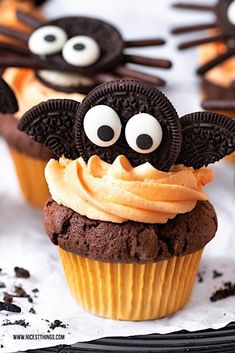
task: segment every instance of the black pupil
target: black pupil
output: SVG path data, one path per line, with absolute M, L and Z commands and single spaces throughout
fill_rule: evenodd
M 48 35 L 47 35 L 44 37 L 45 41 L 50 42 L 54 42 L 56 40 L 56 36 L 51 34 L 50 34 Z
M 85 49 L 85 45 L 81 43 L 77 43 L 73 46 L 74 50 L 80 51 Z
M 110 126 L 104 125 L 100 127 L 99 128 L 97 132 L 97 134 L 100 140 L 104 141 L 104 142 L 112 140 L 114 136 L 114 132 L 112 128 Z
M 145 134 L 142 134 L 138 136 L 136 140 L 136 143 L 139 148 L 143 150 L 146 150 L 151 148 L 153 144 L 153 140 L 152 139 L 149 135 Z

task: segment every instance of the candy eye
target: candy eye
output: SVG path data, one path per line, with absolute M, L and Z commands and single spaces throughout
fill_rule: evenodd
M 85 133 L 91 142 L 98 146 L 103 147 L 108 147 L 112 145 L 117 141 L 120 136 L 121 132 L 121 128 L 122 128 L 120 119 L 116 112 L 110 107 L 105 105 L 98 105 L 91 108 L 85 115 L 83 124 Z
M 133 116 L 128 122 L 126 126 L 125 132 L 125 136 L 128 144 L 133 150 L 139 153 L 145 154 L 150 153 L 157 149 L 160 144 L 162 140 L 162 135 L 163 135 L 161 126 L 157 119 L 151 115 L 146 113 L 141 113 Z
M 66 42 L 64 46 L 62 54 L 65 61 L 70 64 L 76 66 L 80 67 L 84 67 L 89 66 L 95 63 L 98 59 L 100 55 L 100 48 L 96 41 L 90 37 L 80 35 L 82 36 L 77 36 L 73 37 Z
M 235 1 L 232 1 L 228 7 L 227 12 L 228 19 L 232 25 L 235 25 Z
M 36 55 L 51 55 L 57 53 L 61 51 L 67 39 L 67 36 L 64 30 L 59 27 L 55 26 L 45 26 L 38 29 L 33 32 L 29 39 L 28 45 L 31 52 Z

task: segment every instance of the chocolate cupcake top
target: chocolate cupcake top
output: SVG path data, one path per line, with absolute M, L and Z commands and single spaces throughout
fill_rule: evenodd
M 196 70 L 199 75 L 204 75 L 219 65 L 235 56 L 234 38 L 235 39 L 235 0 L 217 0 L 214 5 L 208 5 L 204 3 L 190 3 L 180 2 L 173 5 L 176 8 L 184 10 L 189 10 L 213 13 L 215 18 L 213 21 L 192 25 L 190 24 L 186 26 L 177 27 L 172 30 L 172 33 L 176 35 L 200 31 L 210 30 L 210 33 L 203 38 L 183 42 L 178 45 L 179 50 L 183 50 L 209 43 L 214 43 L 214 45 L 220 46 L 215 52 L 215 56 Z M 221 87 L 219 95 L 215 95 L 219 87 L 216 84 L 212 86 L 213 82 L 210 82 L 210 88 L 207 92 L 208 96 L 202 103 L 203 108 L 211 110 L 226 111 L 230 111 L 234 110 L 234 99 L 229 98 L 234 95 L 234 83 L 232 79 L 230 83 L 227 87 Z
M 31 68 L 35 70 L 39 79 L 48 86 L 66 92 L 77 92 L 86 93 L 93 87 L 100 83 L 121 78 L 130 78 L 142 80 L 148 83 L 159 86 L 164 85 L 165 81 L 159 77 L 129 68 L 128 63 L 144 66 L 148 66 L 165 69 L 169 69 L 172 65 L 170 61 L 165 59 L 152 58 L 136 55 L 132 55 L 128 54 L 127 48 L 164 45 L 165 41 L 157 38 L 125 41 L 119 31 L 115 27 L 108 23 L 98 19 L 78 16 L 60 18 L 43 23 L 29 14 L 18 10 L 17 15 L 20 21 L 30 26 L 32 33 L 30 34 L 20 31 L 15 31 L 10 28 L 3 26 L 0 27 L 0 33 L 12 38 L 17 39 L 21 45 L 0 45 L 2 53 L 0 60 L 0 67 L 22 67 Z

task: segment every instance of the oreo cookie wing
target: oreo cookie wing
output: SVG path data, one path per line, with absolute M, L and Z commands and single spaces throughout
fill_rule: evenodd
M 76 101 L 67 99 L 54 99 L 43 102 L 34 107 L 24 114 L 18 125 L 18 129 L 26 133 L 36 142 L 43 144 L 51 150 L 58 158 L 62 155 L 70 159 L 75 159 L 79 156 L 74 144 L 74 133 L 73 135 L 75 116 L 80 103 Z
M 5 81 L 1 78 L 0 79 L 0 113 L 5 114 L 12 114 L 18 111 L 18 105 L 16 97 L 13 91 Z
M 219 160 L 235 151 L 235 121 L 225 116 L 210 112 L 198 112 L 190 114 L 184 116 L 180 119 L 182 131 L 182 144 L 180 153 L 176 164 L 182 164 L 193 167 L 197 169 L 201 167 L 206 166 L 211 163 L 214 163 Z

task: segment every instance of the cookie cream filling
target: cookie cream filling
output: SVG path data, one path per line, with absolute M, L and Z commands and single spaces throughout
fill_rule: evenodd
M 54 85 L 66 87 L 76 87 L 80 85 L 85 86 L 89 86 L 93 85 L 94 81 L 93 80 L 86 77 L 82 76 L 81 75 L 72 73 L 55 71 L 45 70 L 41 70 L 39 71 L 38 72 L 38 76 L 43 80 Z

